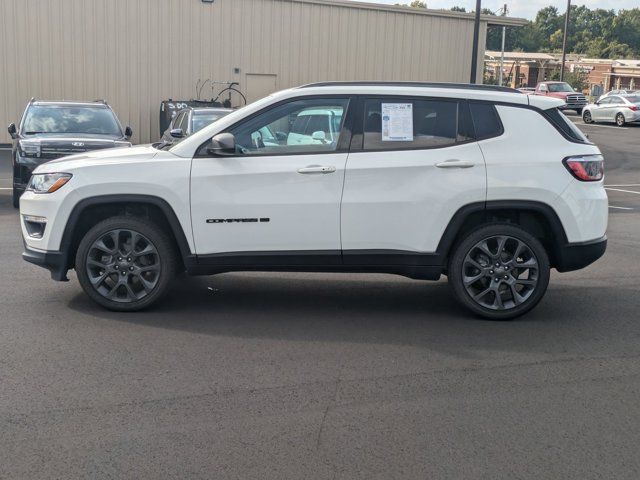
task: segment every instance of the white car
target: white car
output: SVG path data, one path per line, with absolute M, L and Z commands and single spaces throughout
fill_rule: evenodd
M 598 100 L 614 95 L 623 95 L 636 94 L 640 93 L 640 91 L 629 90 L 619 89 L 614 89 L 601 95 Z
M 640 92 L 639 94 L 623 95 L 613 95 L 601 98 L 597 102 L 587 105 L 583 111 L 583 119 L 584 123 L 603 122 L 615 123 L 622 128 L 628 123 L 636 122 L 640 122 Z
M 557 109 L 563 101 L 540 96 L 527 96 L 507 88 L 454 84 L 332 82 L 305 86 L 279 92 L 232 113 L 173 146 L 160 149 L 149 146 L 94 152 L 53 161 L 38 167 L 21 202 L 21 223 L 25 245 L 24 260 L 49 268 L 54 280 L 66 280 L 67 271 L 74 267 L 80 284 L 90 297 L 105 308 L 122 311 L 141 310 L 160 299 L 179 270 L 198 276 L 233 271 L 383 272 L 433 281 L 446 274 L 457 298 L 474 313 L 493 319 L 513 318 L 532 309 L 546 292 L 551 268 L 563 271 L 581 269 L 605 253 L 608 204 L 603 184 L 603 158 L 599 150 Z M 288 140 L 303 116 L 318 111 L 340 113 L 339 123 L 327 122 L 324 113 L 313 128 L 303 129 L 318 140 L 293 143 Z

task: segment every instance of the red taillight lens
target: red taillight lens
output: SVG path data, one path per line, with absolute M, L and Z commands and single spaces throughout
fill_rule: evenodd
M 563 160 L 563 163 L 569 172 L 577 179 L 581 181 L 597 181 L 602 180 L 604 173 L 604 159 L 602 155 L 584 155 L 582 156 L 578 156 L 568 157 Z
M 640 108 L 636 105 L 633 105 L 629 106 L 629 109 L 633 111 L 638 111 L 639 109 Z

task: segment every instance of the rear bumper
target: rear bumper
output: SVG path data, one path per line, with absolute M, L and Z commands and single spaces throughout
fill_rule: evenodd
M 556 269 L 560 272 L 566 272 L 581 269 L 591 264 L 604 255 L 607 245 L 607 237 L 605 236 L 599 239 L 587 242 L 575 243 L 568 243 L 559 248 L 556 257 Z
M 66 274 L 68 270 L 67 265 L 67 260 L 66 256 L 63 252 L 41 251 L 30 249 L 25 244 L 22 256 L 23 260 L 42 267 L 50 271 L 52 279 L 58 281 L 68 281 Z

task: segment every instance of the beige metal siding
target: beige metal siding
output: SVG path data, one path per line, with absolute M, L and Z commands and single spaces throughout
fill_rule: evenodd
M 344 2 L 328 3 L 299 0 L 216 0 L 212 5 L 195 0 L 1 0 L 0 4 L 2 59 L 0 63 L 0 123 L 17 122 L 29 98 L 88 100 L 104 98 L 112 105 L 122 122 L 134 128 L 134 142 L 147 142 L 159 139 L 158 124 L 160 100 L 194 98 L 196 80 L 208 78 L 221 81 L 238 81 L 243 91 L 247 89 L 247 75 L 254 75 L 251 84 L 259 85 L 261 95 L 269 78 L 256 75 L 274 75 L 276 89 L 322 80 L 410 80 L 467 82 L 469 77 L 473 24 L 471 17 L 403 12 L 395 8 L 351 7 Z M 3 127 L 0 142 L 9 142 L 9 136 Z M 483 20 L 480 44 L 484 45 L 486 24 Z M 479 53 L 479 78 L 482 71 L 483 47 Z M 257 92 L 245 92 L 254 98 Z

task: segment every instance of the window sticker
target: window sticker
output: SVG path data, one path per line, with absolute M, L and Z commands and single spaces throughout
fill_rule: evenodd
M 413 103 L 381 103 L 382 127 L 382 141 L 414 141 L 413 124 Z

